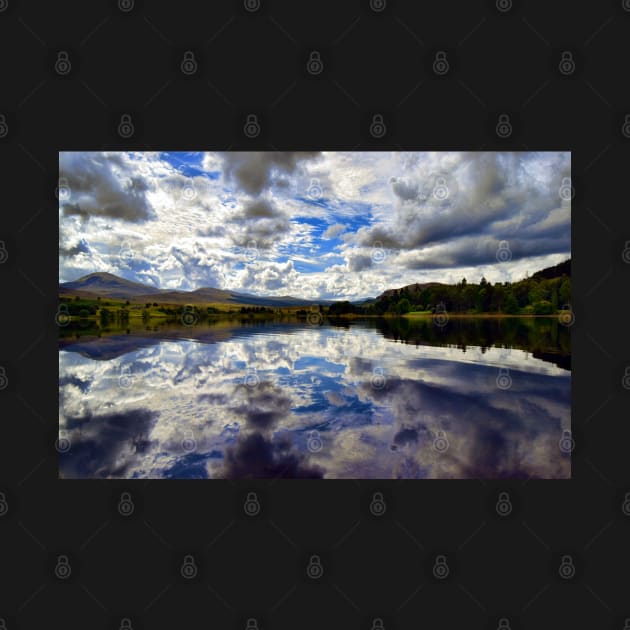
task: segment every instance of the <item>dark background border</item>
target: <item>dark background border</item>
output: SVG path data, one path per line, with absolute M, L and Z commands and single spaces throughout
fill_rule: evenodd
M 517 0 L 450 2 L 262 0 L 258 10 L 248 12 L 242 2 L 134 1 L 131 11 L 122 11 L 117 0 L 39 2 L 0 0 L 0 178 L 2 185 L 0 236 L 9 257 L 0 266 L 2 287 L 0 363 L 7 377 L 0 395 L 0 582 L 0 615 L 7 628 L 119 628 L 124 617 L 132 628 L 246 628 L 249 617 L 261 628 L 378 628 L 377 617 L 385 628 L 622 628 L 629 615 L 630 518 L 621 510 L 630 485 L 628 404 L 630 395 L 622 380 L 630 360 L 627 292 L 630 270 L 622 255 L 630 234 L 627 188 L 630 138 L 622 129 L 630 108 L 630 5 L 629 1 L 553 2 Z M 57 332 L 54 320 L 57 282 L 57 163 L 59 149 L 437 149 L 572 150 L 574 196 L 573 205 L 573 477 L 572 481 L 284 482 L 64 482 L 57 480 Z M 383 491 L 388 511 L 378 518 L 368 511 L 373 491 Z M 260 515 L 248 518 L 241 507 L 249 491 L 259 493 Z M 515 508 L 507 518 L 496 515 L 496 498 L 507 490 Z M 136 510 L 123 518 L 116 508 L 122 491 L 131 492 Z M 199 572 L 191 581 L 181 577 L 183 555 L 194 555 Z M 315 581 L 304 571 L 312 555 L 320 555 L 325 574 Z M 432 569 L 437 555 L 445 555 L 450 571 L 446 580 L 435 579 Z M 195 75 L 183 75 L 179 63 L 189 49 L 199 64 Z M 494 132 L 499 115 L 508 114 L 513 133 L 502 139 Z M 242 129 L 249 114 L 256 114 L 261 134 L 249 139 Z M 67 556 L 72 575 L 65 580 L 54 576 L 60 553 Z M 568 554 L 576 570 L 572 579 L 561 579 L 557 568 Z M 123 139 L 117 132 L 122 114 L 131 115 L 133 136 Z M 369 134 L 374 115 L 381 115 L 387 131 L 378 139 Z M 436 75 L 432 66 L 438 51 L 446 52 L 448 72 Z M 318 75 L 308 74 L 307 62 L 316 50 L 324 67 Z M 558 71 L 567 50 L 575 63 L 569 76 Z M 68 74 L 54 71 L 60 51 L 68 54 Z

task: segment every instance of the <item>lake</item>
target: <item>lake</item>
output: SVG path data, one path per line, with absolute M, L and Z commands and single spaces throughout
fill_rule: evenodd
M 570 331 L 555 318 L 451 319 L 446 322 L 429 319 L 385 319 L 304 321 L 216 319 L 188 327 L 165 322 L 99 331 L 77 321 L 59 330 L 59 475 L 64 478 L 353 478 L 357 479 L 454 478 L 571 478 L 570 449 L 566 447 L 571 415 Z

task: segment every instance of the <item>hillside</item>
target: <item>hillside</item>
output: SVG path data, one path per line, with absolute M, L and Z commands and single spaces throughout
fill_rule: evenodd
M 59 293 L 62 295 L 75 294 L 84 297 L 94 297 L 98 296 L 111 298 L 128 299 L 132 297 L 150 293 L 153 294 L 160 293 L 160 290 L 140 283 L 127 280 L 106 272 L 99 272 L 89 274 L 71 282 L 63 283 L 59 284 Z
M 543 269 L 537 272 L 532 275 L 533 278 L 540 278 L 549 279 L 558 277 L 565 276 L 571 277 L 571 259 L 569 259 L 557 265 Z
M 454 285 L 436 282 L 430 282 L 426 283 L 416 283 L 393 289 L 389 289 L 380 294 L 376 299 L 377 301 L 386 298 L 390 298 L 405 294 L 413 296 L 418 294 L 427 289 L 445 289 Z M 531 278 L 538 279 L 551 279 L 566 276 L 571 277 L 571 258 L 557 265 L 540 270 L 532 274 Z M 511 284 L 514 285 L 527 279 L 520 280 Z
M 257 296 L 244 293 L 233 292 L 210 287 L 203 287 L 190 291 L 159 289 L 140 283 L 127 280 L 106 272 L 99 272 L 89 274 L 71 282 L 61 283 L 59 287 L 59 295 L 77 297 L 88 299 L 105 298 L 121 299 L 137 303 L 143 303 L 154 302 L 176 304 L 193 304 L 208 303 L 276 307 L 309 306 L 317 304 L 328 304 L 329 301 L 316 301 L 287 296 Z
M 377 297 L 374 307 L 376 313 L 399 313 L 444 310 L 455 313 L 497 313 L 531 315 L 547 315 L 556 313 L 560 309 L 565 309 L 571 303 L 571 259 L 562 263 L 539 271 L 528 277 L 514 282 L 492 283 L 483 278 L 477 283 L 468 282 L 464 279 L 453 285 L 438 283 L 411 284 L 395 289 L 387 290 Z M 356 313 L 356 308 L 347 310 Z

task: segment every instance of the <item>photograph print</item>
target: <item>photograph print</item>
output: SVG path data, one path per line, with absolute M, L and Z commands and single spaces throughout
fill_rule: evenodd
M 59 152 L 59 278 L 57 311 L 59 372 L 59 477 L 65 479 L 569 479 L 571 475 L 571 200 L 571 152 L 277 152 Z

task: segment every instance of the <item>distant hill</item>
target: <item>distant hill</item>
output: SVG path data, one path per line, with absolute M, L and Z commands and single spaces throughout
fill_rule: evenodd
M 140 283 L 127 280 L 106 272 L 98 272 L 86 275 L 74 281 L 60 284 L 59 287 L 60 294 L 67 295 L 79 291 L 104 297 L 127 299 L 131 297 L 149 293 L 155 294 L 161 290 Z
M 413 294 L 418 293 L 424 289 L 429 288 L 444 287 L 449 285 L 437 282 L 429 282 L 427 283 L 416 283 L 412 284 L 396 289 L 387 289 L 376 298 L 376 300 L 380 300 L 386 297 L 391 297 L 398 294 L 401 290 L 409 292 Z
M 239 305 L 280 307 L 301 306 L 309 306 L 317 304 L 329 304 L 331 301 L 317 301 L 298 298 L 291 296 L 256 296 L 244 293 L 233 292 L 210 287 L 204 287 L 191 291 L 160 289 L 140 283 L 127 280 L 106 272 L 97 272 L 81 277 L 74 281 L 59 284 L 59 294 L 63 296 L 77 296 L 83 298 L 97 299 L 96 297 L 128 300 L 139 303 L 153 302 L 177 304 L 219 303 Z
M 551 267 L 546 268 L 534 273 L 532 276 L 534 278 L 540 278 L 549 279 L 558 277 L 565 276 L 571 277 L 571 259 L 570 259 Z
M 416 283 L 404 286 L 399 288 L 389 289 L 380 294 L 376 299 L 378 301 L 384 298 L 389 298 L 397 296 L 401 293 L 406 293 L 412 296 L 416 295 L 425 289 L 430 288 L 443 288 L 453 286 L 444 283 L 434 282 Z M 531 277 L 537 279 L 551 279 L 566 276 L 571 277 L 571 258 L 557 265 L 543 269 L 534 273 Z

